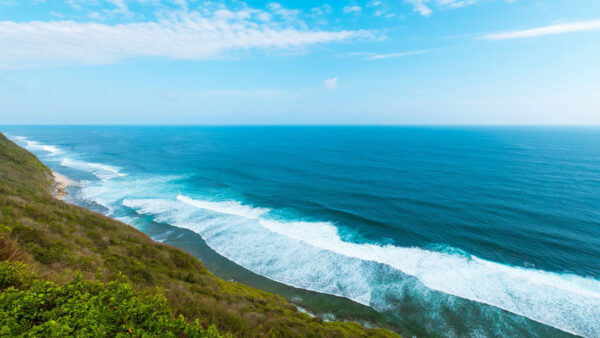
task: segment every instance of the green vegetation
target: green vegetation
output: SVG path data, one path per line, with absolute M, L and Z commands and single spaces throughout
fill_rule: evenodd
M 115 281 L 106 284 L 92 280 L 84 281 L 79 274 L 70 282 L 63 285 L 57 285 L 50 281 L 42 281 L 32 278 L 28 265 L 18 262 L 1 262 L 0 267 L 0 276 L 3 291 L 0 295 L 0 337 L 26 335 L 59 336 L 75 335 L 82 336 L 140 336 L 144 335 L 178 337 L 220 337 L 215 327 L 211 326 L 208 330 L 204 330 L 198 321 L 191 324 L 187 323 L 182 315 L 174 319 L 163 294 L 138 296 L 133 293 L 130 283 Z
M 33 155 L 0 135 L 0 263 L 0 336 L 21 335 L 61 335 L 70 334 L 100 336 L 141 335 L 208 336 L 229 335 L 244 337 L 269 336 L 385 337 L 396 335 L 385 330 L 365 328 L 355 323 L 327 322 L 300 312 L 282 297 L 237 283 L 224 281 L 214 276 L 194 257 L 174 247 L 154 242 L 144 234 L 129 226 L 85 209 L 65 203 L 51 196 L 51 172 Z

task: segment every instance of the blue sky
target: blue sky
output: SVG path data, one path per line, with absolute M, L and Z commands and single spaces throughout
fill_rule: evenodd
M 600 124 L 600 0 L 457 0 L 273 1 L 111 0 L 0 0 L 0 124 L 413 124 Z

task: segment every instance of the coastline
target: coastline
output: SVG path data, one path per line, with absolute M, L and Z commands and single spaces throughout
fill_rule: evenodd
M 182 238 L 192 237 L 192 241 L 181 239 L 179 230 L 173 233 L 173 238 L 166 238 L 161 241 L 157 241 L 153 238 L 152 233 L 145 233 L 156 243 L 163 243 L 179 248 L 192 255 L 199 260 L 213 273 L 219 278 L 234 282 L 239 282 L 245 285 L 281 296 L 300 311 L 313 318 L 318 317 L 327 322 L 338 322 L 355 323 L 370 328 L 381 328 L 396 334 L 411 332 L 425 332 L 422 328 L 403 326 L 395 322 L 398 320 L 388 314 L 380 313 L 369 307 L 343 297 L 298 288 L 271 280 L 263 276 L 258 275 L 222 257 L 206 245 L 203 239 L 197 234 L 185 229 L 181 231 L 188 234 Z M 74 180 L 52 170 L 52 196 L 58 200 L 82 207 L 90 211 L 102 214 L 102 210 L 96 210 L 90 205 L 86 205 L 79 200 L 68 197 L 69 193 L 66 189 L 73 186 Z
M 418 299 L 414 296 L 404 297 L 403 302 L 410 304 L 410 308 L 402 312 L 391 310 L 379 312 L 370 307 L 340 296 L 303 289 L 275 281 L 250 271 L 222 256 L 207 245 L 200 234 L 188 229 L 177 228 L 167 223 L 158 223 L 152 218 L 140 217 L 137 222 L 130 222 L 127 218 L 140 216 L 135 210 L 125 210 L 118 214 L 107 213 L 108 209 L 104 209 L 102 204 L 78 199 L 81 194 L 77 192 L 84 187 L 77 183 L 78 179 L 86 180 L 75 173 L 73 181 L 53 171 L 56 185 L 62 189 L 60 196 L 53 195 L 58 199 L 110 217 L 118 221 L 124 222 L 148 235 L 152 240 L 179 248 L 199 259 L 206 268 L 216 276 L 227 281 L 236 282 L 281 296 L 295 306 L 303 308 L 322 320 L 331 320 L 356 323 L 368 327 L 379 327 L 407 335 L 426 335 L 430 332 L 444 330 L 444 328 L 430 328 L 438 320 L 433 316 L 414 317 L 414 313 L 428 313 L 427 300 L 422 304 L 423 299 Z M 510 323 L 520 322 L 520 319 L 512 319 L 520 315 L 508 313 L 502 310 L 488 308 L 492 316 L 499 317 L 498 321 Z M 552 334 L 557 337 L 562 335 L 551 328 L 544 328 L 541 323 L 527 321 L 527 329 Z M 452 302 L 464 311 L 480 305 L 472 305 L 467 301 L 459 300 Z M 91 167 L 85 167 L 85 171 L 94 173 L 99 164 L 93 162 Z M 451 318 L 456 325 L 460 325 L 460 318 Z M 436 292 L 437 297 L 447 297 Z M 458 312 L 451 310 L 450 314 Z M 564 336 L 571 336 L 567 332 Z
M 402 302 L 411 306 L 399 309 L 384 309 L 381 313 L 368 306 L 343 297 L 296 287 L 276 281 L 255 273 L 219 254 L 206 243 L 201 235 L 191 229 L 175 227 L 166 220 L 162 223 L 156 221 L 156 217 L 145 217 L 132 208 L 126 208 L 116 213 L 101 203 L 97 203 L 92 199 L 86 199 L 84 190 L 87 185 L 86 177 L 77 171 L 83 171 L 98 176 L 97 168 L 107 167 L 99 161 L 83 167 L 80 161 L 74 171 L 64 171 L 73 177 L 73 184 L 67 188 L 68 195 L 63 195 L 62 200 L 126 223 L 150 236 L 155 241 L 180 248 L 198 258 L 208 270 L 223 280 L 239 282 L 243 284 L 280 295 L 294 305 L 299 306 L 322 319 L 356 322 L 368 327 L 383 327 L 399 333 L 422 335 L 432 332 L 442 332 L 447 329 L 441 324 L 432 328 L 439 321 L 426 305 L 436 298 L 443 299 L 449 296 L 433 291 L 426 300 L 418 294 L 402 295 Z M 533 332 L 544 332 L 546 329 L 528 321 L 524 325 L 517 314 L 508 313 L 501 310 L 484 306 L 488 316 L 497 316 L 499 321 L 512 325 L 525 326 Z M 457 312 L 472 313 L 483 305 L 457 299 L 452 301 L 453 308 L 445 311 L 450 316 Z M 103 183 L 119 176 L 120 167 L 111 167 L 110 173 L 118 176 L 98 177 Z M 459 327 L 461 318 L 449 317 L 453 326 Z M 62 171 L 63 167 L 54 167 Z M 552 332 L 556 337 L 560 334 Z M 79 180 L 84 181 L 80 186 Z
M 115 283 L 121 283 L 128 303 L 118 303 L 107 310 L 119 313 L 109 316 L 110 323 L 105 318 L 93 319 L 111 335 L 149 332 L 159 334 L 172 331 L 179 337 L 185 324 L 185 335 L 190 328 L 209 333 L 211 337 L 230 336 L 261 336 L 283 334 L 290 336 L 341 336 L 345 337 L 370 336 L 389 337 L 398 335 L 385 329 L 364 327 L 355 322 L 330 322 L 304 314 L 280 296 L 239 283 L 222 280 L 212 275 L 199 259 L 186 252 L 173 246 L 157 242 L 135 228 L 95 212 L 60 200 L 57 196 L 65 196 L 65 189 L 74 181 L 50 170 L 33 155 L 7 139 L 0 133 L 0 202 L 3 207 L 0 217 L 0 247 L 9 249 L 0 251 L 0 273 L 10 276 L 8 286 L 20 291 L 12 299 L 15 304 L 24 303 L 32 289 L 31 282 L 42 281 L 45 288 L 64 288 L 67 283 L 96 283 L 92 291 L 104 297 L 106 289 Z M 46 323 L 81 322 L 86 314 L 79 311 L 75 314 L 37 305 L 22 310 L 36 313 L 53 311 L 41 321 L 24 320 L 8 328 L 8 335 L 18 335 L 34 329 L 40 332 Z M 59 296 L 95 309 L 96 303 L 80 296 L 79 286 Z M 151 309 L 160 303 L 159 313 L 166 318 L 157 324 L 147 325 L 146 314 L 156 320 L 156 313 L 143 310 L 146 302 L 151 302 Z M 140 322 L 131 323 L 130 316 L 121 316 L 131 310 L 144 316 Z M 0 311 L 4 318 L 12 319 L 13 312 L 7 312 L 10 307 Z M 44 299 L 54 302 L 55 294 L 47 291 Z M 140 296 L 140 302 L 129 302 L 130 296 Z M 76 328 L 70 333 L 75 335 L 86 328 Z
M 65 176 L 60 174 L 55 171 L 52 171 L 53 181 L 52 190 L 52 194 L 55 198 L 59 199 L 63 199 L 66 194 L 67 194 L 66 189 L 73 183 L 70 179 Z

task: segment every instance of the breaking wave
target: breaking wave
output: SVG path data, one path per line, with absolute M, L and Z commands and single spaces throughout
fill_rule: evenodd
M 381 299 L 374 299 L 378 288 L 376 271 L 390 268 L 399 272 L 402 280 L 411 275 L 427 288 L 481 303 L 485 303 L 569 332 L 586 336 L 597 336 L 600 332 L 598 313 L 600 306 L 600 282 L 594 279 L 505 265 L 462 254 L 429 250 L 421 248 L 346 242 L 341 239 L 336 226 L 327 222 L 315 222 L 293 221 L 270 218 L 267 209 L 252 207 L 237 201 L 206 201 L 179 195 L 175 200 L 159 199 L 124 199 L 123 204 L 141 214 L 153 215 L 156 221 L 167 223 L 199 233 L 214 250 L 246 268 L 275 280 L 297 287 L 346 297 L 363 304 L 384 309 Z

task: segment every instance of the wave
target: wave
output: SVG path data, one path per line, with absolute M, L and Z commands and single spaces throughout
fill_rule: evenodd
M 195 200 L 182 195 L 178 195 L 177 200 L 197 208 L 215 211 L 219 213 L 240 216 L 253 219 L 257 219 L 271 210 L 264 208 L 257 208 L 244 205 L 236 201 L 228 201 L 218 202 L 202 200 Z
M 156 196 L 156 187 L 161 187 L 161 193 L 167 195 L 170 189 L 178 190 L 180 186 L 176 182 L 187 177 L 179 175 L 167 175 L 163 176 L 141 176 L 129 177 L 129 179 L 93 181 L 81 181 L 77 193 L 78 199 L 90 202 L 101 207 L 108 216 L 113 216 L 118 206 L 114 203 L 122 200 L 134 192 L 139 197 L 151 197 Z M 133 226 L 132 222 L 119 219 Z
M 125 174 L 120 172 L 121 169 L 115 166 L 105 164 L 81 161 L 67 157 L 63 157 L 61 163 L 62 166 L 91 173 L 100 179 L 104 181 L 119 177 L 127 176 Z M 65 152 L 56 146 L 43 144 L 29 139 L 23 136 L 18 136 L 6 136 L 15 142 L 20 143 L 27 149 L 33 152 L 42 151 L 48 153 L 45 155 L 55 157 Z
M 458 253 L 433 251 L 420 248 L 345 242 L 340 238 L 336 225 L 326 222 L 309 222 L 272 219 L 264 208 L 254 208 L 236 201 L 215 202 L 195 199 L 180 195 L 174 201 L 165 199 L 125 199 L 122 204 L 140 213 L 154 215 L 156 220 L 194 231 L 200 234 L 215 251 L 250 270 L 289 285 L 350 298 L 360 303 L 382 309 L 387 306 L 373 296 L 378 292 L 372 271 L 386 266 L 416 279 L 425 287 L 458 297 L 494 306 L 574 334 L 597 337 L 600 333 L 600 282 L 594 279 L 505 265 Z
M 48 153 L 46 156 L 55 156 L 62 153 L 62 150 L 55 146 L 42 144 L 36 141 L 30 140 L 25 137 L 21 136 L 8 136 L 12 141 L 19 143 L 24 143 L 24 147 L 29 150 L 34 152 L 41 151 Z
M 100 179 L 106 181 L 114 178 L 126 176 L 127 174 L 120 172 L 120 168 L 113 166 L 104 164 L 88 162 L 73 159 L 69 158 L 64 158 L 61 163 L 62 166 L 69 167 L 78 170 L 89 172 L 91 173 Z
M 362 278 L 359 269 L 353 268 L 362 263 L 357 260 L 348 259 L 304 244 L 299 246 L 296 241 L 285 238 L 274 237 L 273 233 L 262 228 L 252 214 L 247 217 L 237 215 L 217 213 L 211 209 L 205 209 L 175 200 L 159 199 L 123 199 L 122 204 L 140 214 L 153 215 L 155 221 L 189 229 L 200 234 L 210 247 L 223 256 L 257 273 L 286 284 L 298 287 L 351 298 L 365 305 L 370 304 L 370 293 L 367 283 L 356 282 Z M 330 261 L 345 262 L 339 267 L 344 267 L 355 276 L 346 276 L 345 280 L 333 282 L 340 274 L 328 264 L 315 264 L 323 257 Z M 228 206 L 228 202 L 211 202 L 215 203 L 223 203 Z
M 344 256 L 386 264 L 406 274 L 416 277 L 428 288 L 474 301 L 491 305 L 561 329 L 568 332 L 596 336 L 600 333 L 600 323 L 597 318 L 600 313 L 600 282 L 595 279 L 510 266 L 484 260 L 474 256 L 425 250 L 420 248 L 398 247 L 391 245 L 382 246 L 371 244 L 361 244 L 345 242 L 339 237 L 336 227 L 329 223 L 303 222 L 284 222 L 261 219 L 260 224 L 271 231 Z

